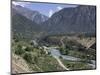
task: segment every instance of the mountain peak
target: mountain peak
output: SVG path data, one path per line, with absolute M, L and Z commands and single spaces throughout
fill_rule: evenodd
M 79 32 L 82 33 L 80 32 L 84 33 L 82 32 L 89 33 L 95 33 L 96 22 L 95 18 L 96 20 L 96 7 L 92 6 L 76 6 L 78 7 L 70 8 L 65 8 L 53 14 L 47 21 L 43 23 L 44 27 L 44 30 L 46 30 L 51 33 L 51 32 L 55 33 L 54 32 L 58 33 L 56 32 L 63 33 L 70 33 L 72 32 L 77 33 Z
M 39 12 L 34 10 L 30 10 L 29 8 L 24 7 L 20 5 L 14 5 L 14 4 L 12 4 L 12 8 L 13 8 L 13 10 L 15 10 L 13 11 L 15 13 L 21 14 L 22 16 L 25 16 L 26 18 L 37 23 L 38 24 L 42 23 L 42 22 L 46 21 L 48 19 L 48 17 L 42 14 Z M 14 11 L 15 11 L 15 12 Z

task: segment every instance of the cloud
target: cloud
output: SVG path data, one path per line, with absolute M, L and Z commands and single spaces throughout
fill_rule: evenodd
M 49 17 L 51 17 L 53 13 L 53 10 L 50 9 L 49 13 Z
M 57 9 L 59 10 L 64 9 L 62 7 L 58 6 Z

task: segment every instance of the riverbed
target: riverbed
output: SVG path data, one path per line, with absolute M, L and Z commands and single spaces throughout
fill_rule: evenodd
M 48 49 L 48 53 L 49 51 L 53 57 L 57 57 L 57 58 L 61 57 L 65 60 L 76 62 L 81 62 L 81 59 L 79 58 L 67 55 L 62 55 L 58 49 L 55 49 L 51 48 L 53 49 Z M 91 63 L 86 63 L 89 65 L 94 69 L 96 65 L 96 64 L 95 60 L 91 60 Z

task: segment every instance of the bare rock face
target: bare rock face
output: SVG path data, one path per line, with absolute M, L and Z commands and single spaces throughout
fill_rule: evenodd
M 51 33 L 53 32 L 54 34 L 54 32 L 57 33 L 57 32 L 62 33 L 67 33 L 65 32 L 70 33 L 76 32 L 75 33 L 81 32 L 86 33 L 84 32 L 89 33 L 95 33 L 96 25 L 96 7 L 94 6 L 85 6 L 79 5 L 79 6 L 72 8 L 65 8 L 53 14 L 51 18 L 50 18 L 46 21 L 43 23 L 44 29 Z

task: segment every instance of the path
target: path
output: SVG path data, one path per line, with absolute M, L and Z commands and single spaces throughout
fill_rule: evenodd
M 55 56 L 54 58 L 58 61 L 59 65 L 66 70 L 70 70 L 67 68 L 66 67 L 61 61 L 58 57 Z

